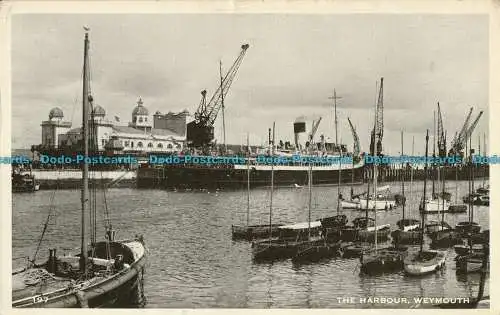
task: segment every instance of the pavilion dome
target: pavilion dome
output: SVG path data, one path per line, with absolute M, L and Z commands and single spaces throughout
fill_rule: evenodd
M 56 118 L 62 118 L 64 117 L 63 112 L 59 107 L 55 107 L 51 109 L 49 113 L 49 119 Z

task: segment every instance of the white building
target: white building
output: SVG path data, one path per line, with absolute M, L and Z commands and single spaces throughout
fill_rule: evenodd
M 98 149 L 100 151 L 108 151 L 128 153 L 171 152 L 178 152 L 183 149 L 186 141 L 187 118 L 189 114 L 185 111 L 177 114 L 171 114 L 163 116 L 157 112 L 154 117 L 149 115 L 149 111 L 144 105 L 140 98 L 132 112 L 132 121 L 126 126 L 118 124 L 117 119 L 111 120 L 107 119 L 105 109 L 98 105 L 94 105 L 93 112 L 93 123 L 88 124 L 94 126 Z M 51 121 L 42 123 L 42 145 L 57 147 L 61 148 L 75 146 L 83 139 L 80 127 L 69 130 L 71 123 L 66 122 L 62 122 L 63 114 L 59 108 L 53 108 L 49 117 Z M 54 126 L 55 131 L 51 133 L 48 126 Z M 158 119 L 158 125 L 162 128 L 158 128 L 154 122 Z M 53 135 L 53 137 L 48 136 L 44 138 L 46 134 Z M 53 143 L 55 138 L 57 138 L 57 143 Z

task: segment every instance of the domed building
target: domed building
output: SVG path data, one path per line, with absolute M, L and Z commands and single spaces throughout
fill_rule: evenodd
M 139 98 L 137 104 L 132 111 L 132 121 L 127 125 L 119 124 L 119 117 L 115 116 L 115 120 L 110 120 L 106 119 L 106 111 L 101 105 L 95 105 L 92 111 L 93 122 L 99 151 L 111 151 L 115 153 L 131 153 L 140 155 L 144 153 L 155 152 L 178 152 L 183 149 L 186 139 L 186 131 L 188 112 L 184 111 L 176 114 L 170 113 L 166 115 L 162 115 L 160 111 L 156 111 L 152 120 L 149 115 L 149 111 L 144 105 L 143 99 Z M 74 128 L 59 135 L 58 140 L 59 145 L 71 147 L 79 143 L 82 138 L 81 128 Z M 59 117 L 62 113 L 54 109 L 54 117 Z
M 57 107 L 53 107 L 49 112 L 48 119 L 47 121 L 42 121 L 41 128 L 42 126 L 42 146 L 48 148 L 58 148 L 58 140 L 59 136 L 65 134 L 70 130 L 71 126 L 71 122 L 63 121 L 64 117 L 64 114 L 61 108 Z

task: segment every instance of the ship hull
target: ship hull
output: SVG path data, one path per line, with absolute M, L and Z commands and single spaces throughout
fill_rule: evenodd
M 139 169 L 137 175 L 137 188 L 192 189 L 237 189 L 246 188 L 248 183 L 247 178 L 247 170 L 244 166 L 239 168 L 224 165 L 217 167 L 201 167 L 170 166 L 161 168 L 151 167 L 144 167 Z M 289 168 L 277 166 L 274 170 L 274 184 L 278 186 L 301 187 L 308 184 L 308 166 Z M 339 180 L 339 170 L 334 168 L 324 167 L 313 168 L 314 175 L 312 185 L 319 185 L 338 184 Z M 252 187 L 263 186 L 267 186 L 271 183 L 271 167 L 250 167 L 250 182 Z M 340 174 L 341 178 L 341 183 L 351 183 L 353 178 L 355 183 L 362 183 L 364 170 L 363 166 L 352 168 L 352 166 L 341 170 Z

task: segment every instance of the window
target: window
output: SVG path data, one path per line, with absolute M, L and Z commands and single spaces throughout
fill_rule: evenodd
M 102 139 L 102 146 L 105 146 L 105 139 Z
M 158 143 L 157 148 L 163 148 L 163 147 L 162 143 Z
M 128 147 L 129 145 L 129 141 L 125 141 L 124 144 L 125 147 Z
M 135 147 L 134 146 L 134 142 L 132 140 L 131 144 L 131 148 Z
M 143 118 L 141 116 L 139 119 L 139 123 L 142 123 L 143 122 Z
M 133 123 L 136 123 L 137 121 L 137 117 L 133 117 Z
M 176 146 L 177 149 L 180 149 L 181 147 L 180 143 L 179 145 L 178 143 Z
M 169 143 L 167 146 L 168 149 L 172 149 L 173 148 L 172 144 Z
M 147 117 L 146 118 L 145 116 L 144 121 L 147 122 Z
M 143 147 L 143 143 L 142 142 L 138 142 L 137 145 L 137 147 L 142 148 Z
M 153 147 L 153 143 L 148 143 L 148 148 L 152 148 Z

